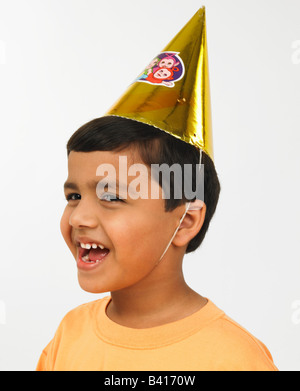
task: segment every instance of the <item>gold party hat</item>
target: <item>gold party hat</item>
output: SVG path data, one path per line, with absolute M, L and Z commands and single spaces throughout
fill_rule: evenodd
M 213 159 L 213 151 L 211 115 L 207 49 L 205 7 L 202 7 L 168 45 L 162 52 L 158 54 L 132 84 L 118 101 L 105 115 L 122 117 L 149 124 L 201 149 Z

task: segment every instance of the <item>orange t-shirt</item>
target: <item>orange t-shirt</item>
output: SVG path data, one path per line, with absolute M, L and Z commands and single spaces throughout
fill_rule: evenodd
M 37 366 L 37 371 L 277 371 L 269 352 L 263 344 L 230 318 L 210 301 L 201 309 L 195 313 L 181 320 L 151 328 L 143 329 L 134 329 L 119 325 L 108 318 L 106 314 L 106 307 L 112 298 L 108 297 L 81 305 L 68 313 L 61 322 L 53 339 L 43 351 Z

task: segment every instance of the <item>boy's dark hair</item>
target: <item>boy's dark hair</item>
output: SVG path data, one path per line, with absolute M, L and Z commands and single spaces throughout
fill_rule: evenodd
M 108 151 L 119 152 L 127 148 L 132 147 L 136 148 L 142 160 L 147 166 L 151 167 L 151 163 L 160 165 L 165 163 L 171 166 L 175 163 L 180 164 L 183 173 L 184 164 L 188 164 L 192 165 L 193 179 L 193 189 L 195 189 L 196 178 L 194 174 L 196 169 L 196 164 L 199 164 L 199 152 L 196 147 L 180 140 L 161 130 L 146 124 L 128 119 L 114 116 L 105 116 L 91 121 L 82 126 L 72 135 L 67 144 L 67 153 L 69 157 L 70 151 L 79 152 Z M 208 155 L 202 152 L 202 164 L 204 164 L 204 201 L 206 205 L 206 214 L 204 223 L 201 229 L 195 237 L 189 243 L 185 253 L 193 252 L 199 247 L 203 240 L 215 211 L 218 202 L 220 190 L 220 185 L 214 164 Z M 184 197 L 184 191 L 181 199 L 172 198 L 174 184 L 171 177 L 170 183 L 171 187 L 170 198 L 165 200 L 165 211 L 171 211 L 181 205 L 185 204 L 189 200 Z M 162 186 L 160 179 L 159 181 L 160 186 Z

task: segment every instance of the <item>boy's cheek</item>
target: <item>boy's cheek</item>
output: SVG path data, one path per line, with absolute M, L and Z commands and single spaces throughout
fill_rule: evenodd
M 75 257 L 74 252 L 74 245 L 71 239 L 71 227 L 69 223 L 69 219 L 65 211 L 60 222 L 60 229 L 63 237 L 66 243 L 70 250 L 73 254 Z

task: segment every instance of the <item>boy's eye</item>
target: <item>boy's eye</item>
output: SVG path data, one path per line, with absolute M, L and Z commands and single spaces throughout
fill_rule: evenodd
M 81 196 L 79 194 L 75 193 L 72 193 L 68 195 L 67 194 L 66 199 L 67 201 L 71 201 L 80 199 Z
M 124 202 L 123 199 L 122 199 L 115 195 L 106 193 L 107 194 L 103 194 L 100 198 L 101 201 L 112 202 Z M 80 200 L 81 198 L 80 194 L 76 193 L 72 193 L 68 195 L 66 195 L 66 199 L 69 203 L 69 201 L 73 201 Z

